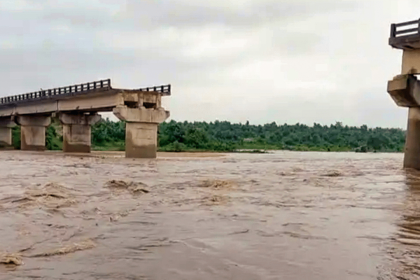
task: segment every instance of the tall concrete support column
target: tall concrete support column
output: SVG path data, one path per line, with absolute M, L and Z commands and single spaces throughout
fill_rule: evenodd
M 12 128 L 17 125 L 16 124 L 12 119 L 11 117 L 7 117 L 3 118 L 0 118 L 0 148 L 8 148 L 12 146 Z
M 420 170 L 420 107 L 410 107 L 408 115 L 408 123 L 407 127 L 405 148 L 404 163 L 404 168 L 412 168 Z
M 24 116 L 18 116 L 16 119 L 17 124 L 21 125 L 21 150 L 41 151 L 45 150 L 46 139 L 45 134 L 46 136 L 46 127 L 50 126 L 51 120 L 51 116 L 31 115 L 26 115 Z
M 83 113 L 75 114 L 66 113 L 62 113 L 58 116 L 63 126 L 63 152 L 71 153 L 75 152 L 80 153 L 91 153 L 91 126 L 101 120 L 101 116 L 96 113 L 88 115 Z
M 157 131 L 158 123 L 148 123 L 126 122 L 126 147 L 125 149 L 127 158 L 156 158 L 157 148 Z
M 113 113 L 121 120 L 126 121 L 126 143 L 125 154 L 127 158 L 156 158 L 157 148 L 157 132 L 158 124 L 166 120 L 169 116 L 169 111 L 166 111 L 162 108 L 146 108 L 143 106 L 139 108 L 129 108 L 126 106 L 121 106 L 114 108 Z

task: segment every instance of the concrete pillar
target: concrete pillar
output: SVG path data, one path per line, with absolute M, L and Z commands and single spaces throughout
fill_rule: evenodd
M 62 113 L 58 116 L 63 126 L 63 152 L 72 153 L 72 152 L 83 153 L 91 153 L 91 126 L 101 120 L 101 116 L 95 113 L 90 115 L 82 114 L 76 114 Z
M 152 108 L 148 109 L 144 107 L 136 108 L 129 108 L 126 106 L 121 106 L 114 108 L 113 113 L 121 120 L 126 121 L 126 142 L 125 144 L 126 148 L 125 153 L 127 158 L 156 158 L 157 146 L 157 130 L 158 124 L 166 120 L 169 116 L 169 111 L 166 111 L 162 108 Z
M 17 116 L 16 121 L 21 127 L 21 150 L 41 151 L 45 150 L 46 138 L 46 127 L 50 126 L 51 120 L 51 116 L 31 115 L 26 115 L 24 116 Z
M 420 74 L 420 49 L 415 49 L 411 50 L 403 50 L 402 65 L 401 74 Z
M 12 128 L 17 125 L 16 124 L 12 119 L 11 117 L 7 117 L 3 118 L 0 118 L 0 148 L 8 148 L 12 146 Z
M 158 124 L 152 123 L 146 123 L 126 122 L 126 149 L 126 157 L 131 158 L 156 158 L 157 148 L 157 128 Z
M 420 107 L 410 107 L 408 115 L 408 121 L 405 147 L 404 164 L 404 168 L 409 168 L 420 169 Z

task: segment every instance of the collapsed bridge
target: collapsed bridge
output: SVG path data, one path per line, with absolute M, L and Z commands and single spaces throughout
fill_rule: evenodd
M 171 96 L 171 85 L 166 85 L 135 89 L 119 89 L 111 87 L 111 79 L 93 82 L 45 90 L 12 96 L 0 97 L 0 143 L 7 146 L 12 146 L 12 128 L 17 125 L 21 125 L 21 150 L 45 150 L 45 138 L 46 128 L 50 125 L 52 116 L 57 116 L 63 127 L 63 151 L 87 153 L 91 152 L 91 126 L 101 119 L 99 112 L 113 112 L 116 117 L 126 122 L 126 138 L 125 153 L 128 158 L 155 158 L 157 147 L 157 132 L 158 124 L 164 122 L 171 114 L 162 107 L 161 101 L 162 96 Z

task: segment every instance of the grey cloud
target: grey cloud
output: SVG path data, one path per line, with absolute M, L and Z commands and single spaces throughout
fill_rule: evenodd
M 154 55 L 161 56 L 165 53 L 175 56 L 182 56 L 177 50 L 187 45 L 194 45 L 196 39 L 192 36 L 184 38 L 183 36 L 175 37 L 171 41 L 163 40 L 155 30 L 164 30 L 173 26 L 180 35 L 195 29 L 198 33 L 206 31 L 197 29 L 217 23 L 223 24 L 214 33 L 215 39 L 209 44 L 217 44 L 233 35 L 251 38 L 261 44 L 254 46 L 243 45 L 234 56 L 251 56 L 275 55 L 281 52 L 290 55 L 299 54 L 310 51 L 320 40 L 320 36 L 311 32 L 294 31 L 292 27 L 281 23 L 295 15 L 297 20 L 301 17 L 310 16 L 318 12 L 353 7 L 354 5 L 337 5 L 335 1 L 323 1 L 316 4 L 312 1 L 279 2 L 279 1 L 265 1 L 251 2 L 247 5 L 232 8 L 212 7 L 204 7 L 188 4 L 194 2 L 182 1 L 176 3 L 162 0 L 159 4 L 147 4 L 137 1 L 127 1 L 127 4 L 117 9 L 119 1 L 104 1 L 109 7 L 100 5 L 83 7 L 83 2 L 77 0 L 71 5 L 61 7 L 51 1 L 30 2 L 35 3 L 34 10 L 19 12 L 15 11 L 7 13 L 4 18 L 6 23 L 0 29 L 5 34 L 15 37 L 19 34 L 17 43 L 22 44 L 33 43 L 42 39 L 60 44 L 77 47 L 78 49 L 85 48 L 92 44 L 100 44 L 101 48 L 107 49 L 109 41 L 127 41 L 125 48 L 130 49 L 130 40 L 137 39 L 145 42 L 142 47 L 132 46 L 143 51 L 156 50 Z M 261 24 L 268 27 L 263 34 L 258 28 Z M 233 29 L 245 25 L 246 29 Z M 232 57 L 221 57 L 232 61 Z M 113 14 L 113 9 L 119 12 Z M 63 28 L 69 28 L 66 32 Z
M 222 84 L 227 82 L 223 78 L 223 73 L 235 65 L 235 61 L 226 60 L 217 64 L 203 63 L 197 63 L 180 59 L 175 56 L 155 56 L 148 52 L 138 54 L 134 51 L 127 51 L 121 52 L 97 49 L 87 50 L 56 48 L 36 48 L 32 49 L 5 49 L 0 52 L 0 58 L 3 68 L 0 64 L 0 75 L 8 82 L 3 84 L 1 96 L 35 90 L 40 87 L 44 88 L 61 86 L 98 79 L 111 78 L 116 82 L 116 86 L 137 87 L 175 82 L 177 86 L 187 87 L 196 84 L 198 80 L 200 85 L 207 87 L 214 83 Z
M 281 1 L 275 0 L 232 1 L 230 6 L 227 1 L 215 1 L 207 2 L 182 0 L 178 1 L 163 0 L 159 1 L 115 0 L 101 1 L 101 4 L 93 5 L 88 2 L 82 1 L 64 2 L 72 4 L 61 5 L 58 1 L 41 0 L 37 1 L 27 1 L 33 8 L 30 14 L 26 14 L 29 18 L 42 20 L 52 23 L 63 23 L 82 28 L 88 27 L 93 28 L 119 28 L 123 26 L 131 30 L 152 29 L 158 29 L 166 27 L 193 28 L 199 28 L 203 26 L 215 24 L 231 27 L 244 27 L 248 28 L 275 22 L 282 22 L 286 24 L 291 21 L 306 19 L 316 14 L 341 11 L 348 11 L 357 7 L 358 1 L 308 0 Z M 19 16 L 19 11 L 14 11 L 14 16 Z
M 247 27 L 270 23 L 271 22 L 286 22 L 291 19 L 297 20 L 301 18 L 307 17 L 314 13 L 324 12 L 333 10 L 350 8 L 352 3 L 346 2 L 340 5 L 337 1 L 280 1 L 276 0 L 264 1 L 249 1 L 242 5 L 237 5 L 234 7 L 203 5 L 196 1 L 184 1 L 176 2 L 167 0 L 165 1 L 160 1 L 160 5 L 155 5 L 143 6 L 140 1 L 130 0 L 127 5 L 129 15 L 136 18 L 141 22 L 146 22 L 141 19 L 147 17 L 151 26 L 165 26 L 199 27 L 204 25 L 215 24 L 237 27 Z M 135 12 L 140 10 L 140 14 Z

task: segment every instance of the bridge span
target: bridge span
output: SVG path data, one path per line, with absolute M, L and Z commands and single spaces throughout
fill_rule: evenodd
M 162 96 L 169 96 L 171 92 L 171 85 L 158 86 L 136 89 L 119 89 L 111 87 L 111 79 L 39 91 L 12 96 L 0 97 L 0 143 L 4 146 L 12 146 L 12 128 L 17 125 L 21 125 L 21 150 L 45 150 L 45 138 L 46 128 L 51 124 L 51 117 L 58 117 L 63 127 L 63 152 L 89 153 L 91 149 L 91 126 L 102 118 L 97 112 L 113 112 L 116 117 L 126 122 L 126 157 L 135 158 L 155 158 L 157 147 L 157 132 L 158 124 L 164 121 L 169 117 L 170 113 L 162 108 L 161 101 Z

